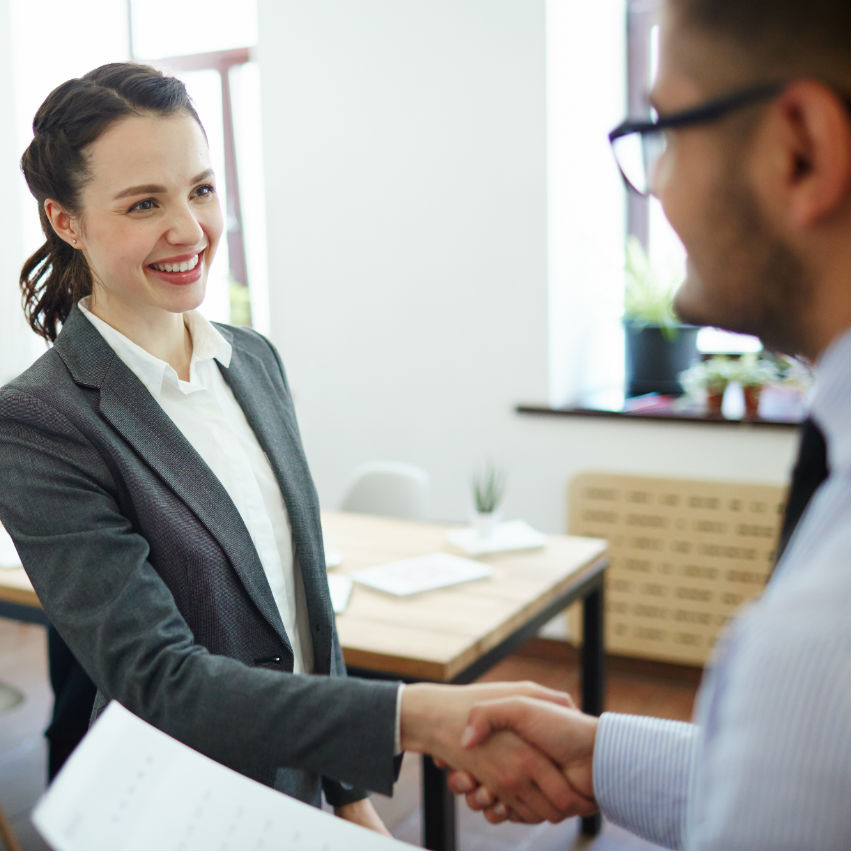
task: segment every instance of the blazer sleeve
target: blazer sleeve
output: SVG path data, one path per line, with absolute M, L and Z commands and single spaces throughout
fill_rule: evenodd
M 367 793 L 360 789 L 326 776 L 323 780 L 323 791 L 328 802 L 334 806 L 341 806 L 365 798 Z M 277 348 L 264 336 L 255 330 L 248 328 L 240 328 L 239 332 L 256 340 L 267 356 L 271 356 L 270 368 L 274 369 L 281 379 L 285 397 L 292 401 L 292 395 L 284 366 Z M 332 621 L 332 675 L 347 677 L 345 664 L 335 625 Z M 394 757 L 394 778 L 398 777 L 401 766 L 401 754 Z M 296 418 L 293 416 L 293 427 L 300 441 L 300 436 Z M 395 742 L 395 715 L 393 726 Z
M 189 746 L 254 779 L 268 784 L 279 766 L 295 767 L 349 784 L 390 795 L 395 777 L 393 746 L 397 684 L 351 678 L 291 674 L 252 667 L 230 657 L 214 654 L 197 644 L 170 591 L 149 560 L 149 545 L 122 511 L 118 487 L 106 455 L 57 406 L 25 390 L 7 387 L 0 394 L 0 517 L 14 541 L 46 613 L 107 699 L 116 699 L 134 713 Z

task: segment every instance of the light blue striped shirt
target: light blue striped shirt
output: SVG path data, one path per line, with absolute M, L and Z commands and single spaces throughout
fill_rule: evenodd
M 814 494 L 764 593 L 726 627 L 699 690 L 693 724 L 610 713 L 602 715 L 597 735 L 593 769 L 595 794 L 604 816 L 653 842 L 676 848 L 717 849 L 851 849 L 851 329 L 833 343 L 818 362 L 810 413 L 827 438 L 829 477 Z

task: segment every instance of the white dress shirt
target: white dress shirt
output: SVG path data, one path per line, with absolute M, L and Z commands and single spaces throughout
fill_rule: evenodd
M 123 362 L 141 381 L 223 485 L 243 520 L 258 554 L 294 652 L 294 673 L 310 673 L 313 669 L 313 653 L 304 588 L 300 572 L 294 569 L 293 548 L 288 515 L 280 488 L 268 459 L 215 362 L 228 367 L 232 352 L 230 344 L 199 312 L 191 311 L 183 314 L 193 345 L 189 381 L 183 381 L 169 364 L 152 355 L 92 313 L 88 306 L 89 298 L 84 298 L 78 303 L 81 310 Z
M 851 417 L 851 329 L 833 343 L 817 364 L 810 412 L 826 439 L 829 475 L 811 499 L 764 593 L 726 627 L 699 690 L 693 724 L 609 713 L 602 715 L 597 735 L 593 769 L 594 792 L 605 817 L 657 843 L 677 848 L 758 849 L 851 849 Z

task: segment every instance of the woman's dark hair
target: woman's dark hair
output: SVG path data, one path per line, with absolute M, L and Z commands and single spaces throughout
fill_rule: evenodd
M 92 292 L 92 276 L 83 254 L 56 235 L 43 208 L 47 198 L 57 201 L 68 212 L 75 215 L 80 213 L 80 191 L 90 177 L 85 149 L 99 138 L 114 122 L 128 116 L 150 114 L 169 115 L 185 111 L 202 125 L 183 83 L 148 66 L 132 63 L 113 63 L 99 67 L 79 78 L 69 80 L 52 91 L 38 110 L 33 121 L 34 138 L 22 156 L 21 165 L 28 187 L 38 203 L 41 224 L 46 241 L 24 264 L 20 278 L 25 313 L 32 330 L 52 342 L 76 301 Z

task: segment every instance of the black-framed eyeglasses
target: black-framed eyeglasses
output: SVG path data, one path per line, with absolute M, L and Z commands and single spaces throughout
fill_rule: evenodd
M 787 85 L 783 83 L 772 83 L 757 86 L 738 91 L 685 110 L 649 120 L 626 120 L 611 131 L 608 136 L 617 165 L 627 185 L 638 194 L 647 197 L 652 193 L 652 180 L 657 163 L 665 149 L 666 141 L 664 131 L 713 121 L 740 107 L 774 97 Z

